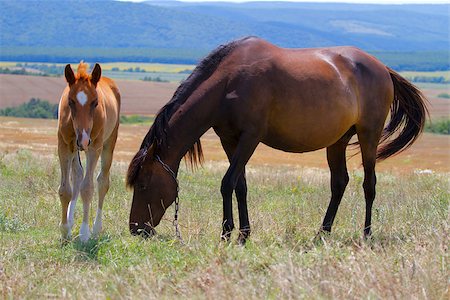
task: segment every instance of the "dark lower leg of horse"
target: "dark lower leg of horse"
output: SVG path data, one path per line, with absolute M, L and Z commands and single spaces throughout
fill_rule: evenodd
M 226 152 L 230 162 L 230 166 L 223 179 L 221 189 L 223 200 L 223 209 L 224 215 L 223 224 L 222 239 L 229 240 L 234 225 L 232 215 L 232 194 L 238 183 L 239 179 L 245 172 L 245 166 L 259 143 L 259 138 L 247 132 L 242 134 L 241 135 L 236 146 L 231 146 L 221 139 L 225 152 Z M 249 235 L 248 216 L 246 197 L 247 190 L 245 181 L 240 183 L 237 193 L 239 195 L 238 202 L 239 215 L 241 224 L 239 225 L 245 229 L 242 238 L 246 239 Z
M 372 207 L 375 197 L 376 192 L 375 188 L 376 184 L 376 176 L 374 171 L 372 169 L 372 172 L 370 172 L 365 175 L 365 179 L 363 185 L 364 192 L 365 196 L 366 206 L 366 210 L 364 230 L 364 238 L 366 238 L 370 237 L 372 233 L 371 226 Z
M 247 186 L 245 176 L 245 170 L 239 178 L 235 190 L 236 196 L 238 204 L 239 219 L 240 225 L 239 230 L 238 243 L 242 245 L 245 244 L 246 240 L 250 235 L 250 227 L 248 214 L 247 203 Z
M 327 148 L 327 159 L 331 175 L 330 185 L 332 194 L 328 208 L 322 224 L 321 231 L 330 232 L 339 206 L 345 190 L 349 180 L 346 165 L 346 158 L 345 153 L 348 142 L 353 134 L 350 130 L 340 140 L 333 145 Z
M 331 186 L 332 194 L 330 202 L 325 216 L 322 225 L 322 230 L 327 232 L 331 232 L 332 225 L 333 225 L 336 214 L 344 193 L 346 187 L 348 183 L 349 179 L 347 172 L 344 174 L 339 174 L 333 175 L 332 173 Z
M 233 186 L 228 183 L 225 176 L 222 182 L 221 188 L 221 192 L 223 199 L 223 215 L 222 230 L 221 239 L 225 241 L 230 241 L 231 233 L 234 228 L 234 225 L 232 209 L 232 198 Z

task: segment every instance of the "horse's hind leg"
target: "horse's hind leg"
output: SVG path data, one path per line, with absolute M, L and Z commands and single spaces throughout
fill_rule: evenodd
M 381 129 L 376 131 L 370 130 L 365 130 L 357 129 L 357 132 L 362 154 L 362 159 L 364 170 L 364 177 L 363 186 L 365 198 L 366 206 L 366 210 L 364 230 L 364 237 L 368 238 L 367 237 L 371 235 L 371 225 L 372 205 L 375 198 L 376 190 L 375 192 L 376 180 L 375 167 L 376 159 L 376 155 L 378 144 L 380 137 L 381 133 Z
M 250 226 L 248 214 L 247 203 L 247 187 L 245 173 L 245 166 L 237 181 L 235 189 L 236 198 L 238 203 L 239 223 L 240 223 L 239 231 L 238 244 L 244 244 L 246 240 L 250 235 Z M 230 162 L 235 151 L 236 147 L 235 145 L 228 143 L 221 139 L 221 142 L 224 149 Z
M 322 226 L 322 230 L 325 231 L 330 232 L 340 203 L 349 180 L 346 164 L 346 156 L 345 152 L 349 141 L 356 131 L 352 127 L 339 141 L 327 148 L 327 159 L 331 174 L 331 191 L 332 195 Z
M 102 229 L 102 214 L 103 204 L 105 196 L 109 189 L 110 183 L 110 168 L 112 163 L 113 153 L 117 137 L 117 127 L 115 131 L 112 135 L 106 142 L 103 147 L 101 158 L 101 170 L 97 178 L 98 188 L 98 206 L 96 216 L 93 227 L 93 236 L 97 238 Z

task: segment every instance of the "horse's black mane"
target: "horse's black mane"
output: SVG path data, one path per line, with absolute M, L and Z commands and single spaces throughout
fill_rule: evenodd
M 133 158 L 128 168 L 127 181 L 127 186 L 133 186 L 139 171 L 141 165 L 147 156 L 147 152 L 152 145 L 156 147 L 153 153 L 157 151 L 160 147 L 166 143 L 166 131 L 167 125 L 170 119 L 179 106 L 183 104 L 193 92 L 197 89 L 199 85 L 210 77 L 216 70 L 219 65 L 240 43 L 249 38 L 249 36 L 218 47 L 214 50 L 205 58 L 201 61 L 186 80 L 182 82 L 175 92 L 172 98 L 158 113 L 150 129 L 146 135 L 141 145 L 140 149 Z M 200 140 L 197 140 L 187 152 L 186 157 L 192 166 L 202 162 L 203 156 Z

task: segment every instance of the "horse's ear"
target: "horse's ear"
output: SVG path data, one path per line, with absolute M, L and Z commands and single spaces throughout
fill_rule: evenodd
M 91 74 L 91 81 L 95 86 L 98 83 L 101 77 L 101 68 L 99 64 L 97 63 L 96 63 L 93 70 Z
M 70 64 L 67 64 L 65 68 L 65 75 L 66 81 L 67 81 L 69 85 L 73 85 L 75 82 L 76 81 L 75 76 Z

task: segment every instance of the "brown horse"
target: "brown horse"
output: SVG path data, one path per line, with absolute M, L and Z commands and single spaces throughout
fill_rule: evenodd
M 166 210 L 178 197 L 176 176 L 181 158 L 186 155 L 193 165 L 202 160 L 200 137 L 211 127 L 215 130 L 229 159 L 230 165 L 222 181 L 221 189 L 223 204 L 222 238 L 228 240 L 234 227 L 232 212 L 232 192 L 236 192 L 240 225 L 239 242 L 244 242 L 250 233 L 246 196 L 247 192 L 245 166 L 260 142 L 283 151 L 301 153 L 327 148 L 327 157 L 331 175 L 331 200 L 322 225 L 322 230 L 330 231 L 340 202 L 349 179 L 346 166 L 346 148 L 352 136 L 356 134 L 360 145 L 364 170 L 364 190 L 366 205 L 364 235 L 371 235 L 371 214 L 375 193 L 375 163 L 409 147 L 422 131 L 427 111 L 424 97 L 414 86 L 373 57 L 354 47 L 343 47 L 312 49 L 282 49 L 258 38 L 248 37 L 219 47 L 201 62 L 186 81 L 179 86 L 172 99 L 160 111 L 128 169 L 127 182 L 134 190 L 130 219 L 130 228 L 132 235 L 141 232 L 152 234 Z M 385 121 L 390 111 L 390 120 L 385 128 Z M 386 140 L 395 133 L 395 139 Z
M 62 212 L 60 228 L 63 239 L 69 239 L 71 235 L 71 230 L 74 223 L 74 215 L 77 199 L 80 192 L 83 203 L 83 219 L 79 236 L 81 241 L 85 242 L 90 238 L 89 219 L 89 210 L 94 190 L 93 175 L 99 157 L 101 154 L 101 170 L 97 178 L 99 199 L 97 213 L 93 228 L 93 235 L 97 237 L 102 228 L 102 210 L 104 198 L 109 188 L 109 177 L 111 164 L 119 126 L 120 98 L 119 90 L 112 80 L 101 76 L 101 69 L 99 64 L 95 65 L 91 75 L 86 72 L 88 65 L 81 62 L 75 75 L 70 65 L 65 66 L 65 75 L 68 85 L 63 92 L 59 105 L 58 136 L 58 149 L 61 171 L 61 183 L 59 189 L 59 194 L 62 207 Z M 80 158 L 79 151 L 86 151 L 86 173 L 84 177 Z M 69 180 L 70 176 L 72 180 L 72 188 Z

